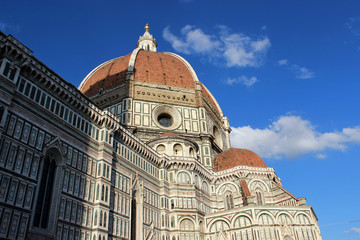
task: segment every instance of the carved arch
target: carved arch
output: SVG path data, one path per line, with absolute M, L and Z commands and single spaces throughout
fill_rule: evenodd
M 222 184 L 216 189 L 216 194 L 219 198 L 220 197 L 227 191 L 230 191 L 234 193 L 234 194 L 238 193 L 242 193 L 241 192 L 238 186 L 237 185 L 237 184 L 231 182 L 227 182 Z
M 270 191 L 269 187 L 264 181 L 259 179 L 254 179 L 256 180 L 251 180 L 248 185 L 250 188 L 250 189 L 252 193 L 255 189 L 259 188 L 263 190 L 263 192 L 268 192 Z

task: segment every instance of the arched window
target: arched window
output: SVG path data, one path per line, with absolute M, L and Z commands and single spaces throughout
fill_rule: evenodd
M 198 177 L 196 174 L 194 177 L 194 183 L 196 188 L 199 188 L 199 182 Z
M 101 174 L 101 163 L 98 163 L 98 176 L 102 175 Z
M 256 189 L 256 201 L 258 205 L 262 205 L 264 204 L 262 191 L 260 189 Z
M 181 156 L 183 155 L 182 150 L 182 146 L 179 144 L 175 144 L 173 148 L 173 155 L 176 156 Z
M 204 181 L 202 184 L 202 191 L 207 194 L 209 193 L 209 188 L 207 182 Z
M 101 201 L 104 201 L 105 187 L 106 186 L 102 185 L 101 194 Z
M 260 225 L 274 225 L 274 221 L 272 217 L 268 214 L 265 213 L 260 216 L 258 221 Z
M 191 157 L 195 157 L 194 149 L 190 147 L 189 150 L 189 156 Z
M 103 211 L 100 211 L 99 221 L 100 220 L 99 226 L 102 226 L 103 224 Z
M 190 179 L 190 175 L 188 173 L 184 172 L 180 172 L 177 176 L 177 179 L 178 183 L 183 184 L 189 184 L 191 183 Z
M 285 224 L 288 225 L 292 224 L 292 221 L 290 217 L 288 216 L 290 215 L 285 214 L 281 214 L 278 219 L 280 219 L 277 221 L 281 224 Z
M 51 206 L 51 199 L 54 186 L 54 181 L 56 169 L 56 165 L 55 154 L 48 154 L 50 155 L 44 158 L 40 181 L 39 182 L 39 192 L 35 210 L 34 219 L 34 223 L 33 221 L 34 226 L 42 228 L 47 228 Z
M 104 220 L 103 221 L 104 223 L 104 227 L 106 227 L 107 223 L 107 215 L 105 211 L 104 216 Z
M 234 224 L 234 225 L 236 228 L 240 228 L 244 227 L 251 226 L 251 222 L 249 218 L 245 216 L 240 216 L 236 218 Z
M 96 191 L 96 200 L 99 200 L 99 184 L 97 184 Z
M 210 230 L 211 233 L 215 232 L 224 231 L 228 230 L 229 228 L 229 223 L 228 225 L 225 221 L 221 220 L 219 220 L 215 222 L 211 225 Z
M 109 201 L 108 200 L 108 188 L 106 185 L 105 192 L 105 202 Z
M 225 197 L 225 209 L 228 210 L 233 209 L 234 207 L 234 203 L 233 196 L 231 192 L 226 192 Z
M 199 223 L 200 228 L 200 232 L 203 233 L 204 233 L 204 223 L 205 222 L 201 221 Z
M 180 225 L 180 229 L 183 230 L 193 230 L 195 229 L 193 221 L 192 221 L 189 219 L 185 219 L 181 221 Z
M 99 211 L 95 210 L 94 219 L 94 226 L 97 226 L 98 218 L 98 212 Z
M 306 225 L 310 224 L 309 218 L 305 215 L 304 214 L 300 214 L 295 218 L 297 219 L 297 223 L 302 225 Z
M 173 215 L 171 218 L 171 227 L 174 228 L 175 226 L 175 218 Z

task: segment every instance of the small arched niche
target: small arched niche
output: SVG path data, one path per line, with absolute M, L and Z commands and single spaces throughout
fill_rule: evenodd
M 193 148 L 191 146 L 189 149 L 189 157 L 195 157 L 195 152 Z
M 183 149 L 181 145 L 179 144 L 175 144 L 173 148 L 173 155 L 176 156 L 183 156 Z

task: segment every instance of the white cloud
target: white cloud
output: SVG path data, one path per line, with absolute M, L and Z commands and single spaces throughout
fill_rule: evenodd
M 305 67 L 300 66 L 296 64 L 290 64 L 288 60 L 286 59 L 282 59 L 277 61 L 278 66 L 287 66 L 288 69 L 294 73 L 296 78 L 301 79 L 310 79 L 315 77 L 315 75 L 312 71 Z
M 286 65 L 288 64 L 288 60 L 286 59 L 281 59 L 283 60 L 279 60 L 278 63 L 279 66 Z
M 228 27 L 224 26 L 217 26 L 219 32 L 215 35 L 205 34 L 201 29 L 186 24 L 181 30 L 181 36 L 178 37 L 171 33 L 167 26 L 163 31 L 163 35 L 164 39 L 171 43 L 172 47 L 177 51 L 187 54 L 195 53 L 205 55 L 210 58 L 218 58 L 225 61 L 226 65 L 229 67 L 246 67 L 251 66 L 253 67 L 260 66 L 267 51 L 271 45 L 268 37 L 260 37 L 254 39 L 242 33 L 232 33 Z
M 315 74 L 311 71 L 308 69 L 304 67 L 299 66 L 295 64 L 291 66 L 294 71 L 296 76 L 296 78 L 301 79 L 309 79 L 313 78 Z
M 352 228 L 348 231 L 354 232 L 360 234 L 360 228 L 356 228 L 354 227 Z
M 237 78 L 229 78 L 226 80 L 226 84 L 231 85 L 239 83 L 244 85 L 247 86 L 251 86 L 257 82 L 258 82 L 258 79 L 255 77 L 251 77 L 249 78 L 243 75 Z
M 344 232 L 346 233 L 355 233 L 360 240 L 360 228 L 359 228 L 354 227 L 346 231 Z
M 267 128 L 263 129 L 253 128 L 251 126 L 239 127 L 232 127 L 231 140 L 232 146 L 240 148 L 246 148 L 257 152 L 260 156 L 264 157 L 281 158 L 286 157 L 291 158 L 305 154 L 313 153 L 317 158 L 326 158 L 326 155 L 322 152 L 328 149 L 341 150 L 345 150 L 349 144 L 360 144 L 360 126 L 352 128 L 345 128 L 341 131 L 335 131 L 323 133 L 317 131 L 310 121 L 302 119 L 300 116 L 288 115 L 290 116 L 282 116 L 278 119 L 270 124 Z

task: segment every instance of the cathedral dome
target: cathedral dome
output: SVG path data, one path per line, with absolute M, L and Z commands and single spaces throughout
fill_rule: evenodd
M 135 83 L 150 86 L 160 86 L 177 89 L 178 92 L 191 93 L 195 94 L 196 90 L 201 90 L 203 97 L 215 111 L 221 116 L 223 115 L 221 110 L 217 102 L 208 89 L 199 81 L 197 76 L 191 65 L 183 58 L 176 54 L 168 52 L 156 52 L 157 43 L 154 38 L 150 35 L 148 25 L 145 34 L 140 37 L 136 49 L 130 54 L 110 60 L 100 65 L 91 71 L 83 80 L 78 89 L 86 96 L 92 98 L 104 92 L 112 91 L 121 85 L 125 84 L 127 80 L 133 80 Z M 197 101 L 194 99 L 189 99 L 194 103 Z
M 192 69 L 184 63 L 181 58 L 175 54 L 163 52 L 153 52 L 144 50 L 140 50 L 134 53 L 108 61 L 95 68 L 84 80 L 84 82 L 81 87 L 81 90 L 85 95 L 90 96 L 96 94 L 101 87 L 104 90 L 110 89 L 125 81 L 128 72 L 133 72 L 135 81 L 165 85 L 175 87 L 194 89 L 196 80 L 192 73 Z M 132 54 L 136 58 L 132 61 L 130 61 Z M 132 71 L 132 65 L 134 65 L 133 69 Z
M 255 153 L 252 151 L 245 149 L 241 149 L 235 148 L 231 148 L 219 154 L 214 160 L 214 171 L 217 172 L 225 170 L 230 169 L 237 166 L 243 166 L 256 167 L 267 168 L 267 166 L 263 160 Z

